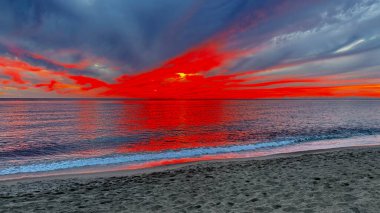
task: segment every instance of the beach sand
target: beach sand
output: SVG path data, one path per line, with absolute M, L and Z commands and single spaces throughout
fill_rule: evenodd
M 262 159 L 238 160 L 219 162 L 205 162 L 142 174 L 126 175 L 119 174 L 114 177 L 101 177 L 96 175 L 77 177 L 63 177 L 59 178 L 26 180 L 10 182 L 0 182 L 0 212 L 155 212 L 306 212 L 376 212 L 380 212 L 380 148 L 375 147 L 357 149 L 335 150 L 320 153 L 299 153 L 292 156 L 275 156 L 271 159 Z

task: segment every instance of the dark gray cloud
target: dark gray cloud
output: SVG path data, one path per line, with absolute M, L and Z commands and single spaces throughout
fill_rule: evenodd
M 246 50 L 257 47 L 264 47 L 259 52 L 238 60 L 230 69 L 234 72 L 269 68 L 276 65 L 297 62 L 306 62 L 305 67 L 299 66 L 284 70 L 283 73 L 309 74 L 318 75 L 360 71 L 366 72 L 379 64 L 380 32 L 380 2 L 375 0 L 293 1 L 218 0 L 214 1 L 188 0 L 138 0 L 49 0 L 2 0 L 0 4 L 0 54 L 11 54 L 6 45 L 11 44 L 31 52 L 47 55 L 51 58 L 68 63 L 77 63 L 90 57 L 95 63 L 85 69 L 69 69 L 72 73 L 96 77 L 109 81 L 122 74 L 140 72 L 158 65 L 169 58 L 179 54 L 223 32 L 233 29 L 235 33 L 229 34 L 228 48 Z M 25 61 L 55 70 L 62 70 L 62 67 L 50 62 L 23 55 Z M 61 51 L 76 50 L 68 55 L 57 53 Z M 276 70 L 268 74 L 283 72 Z M 337 61 L 326 61 L 331 58 Z
M 50 1 L 36 0 L 23 0 L 17 1 L 5 0 L 0 2 L 0 26 L 0 39 L 12 42 L 21 47 L 36 52 L 64 49 L 78 49 L 96 56 L 107 58 L 123 68 L 124 72 L 133 72 L 155 66 L 168 58 L 180 53 L 205 40 L 224 29 L 243 13 L 255 7 L 265 7 L 265 4 L 254 1 L 246 1 L 242 0 L 232 1 L 223 0 L 219 1 L 169 0 L 156 1 L 146 0 L 135 1 L 113 0 L 106 1 L 96 0 L 54 0 Z
M 380 2 L 376 1 L 338 1 L 323 1 L 320 3 L 305 5 L 302 10 L 295 13 L 288 13 L 276 19 L 267 21 L 269 26 L 276 26 L 275 28 L 266 32 L 266 36 L 262 38 L 262 30 L 258 29 L 254 29 L 240 36 L 240 42 L 247 46 L 251 40 L 251 46 L 260 45 L 265 45 L 264 50 L 240 61 L 233 69 L 239 71 L 267 69 L 275 65 L 298 62 L 320 61 L 324 70 L 328 70 L 331 73 L 348 72 L 380 64 L 375 58 L 380 56 L 378 51 L 373 51 L 380 47 L 380 28 L 378 27 L 380 22 Z M 346 55 L 350 56 L 350 65 L 343 64 L 337 65 L 331 60 L 331 66 L 325 61 L 330 58 L 334 59 Z M 310 70 L 314 75 L 318 75 L 318 69 Z M 259 42 L 255 42 L 255 37 L 259 37 Z

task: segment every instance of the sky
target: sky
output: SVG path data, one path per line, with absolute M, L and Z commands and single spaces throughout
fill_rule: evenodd
M 71 98 L 76 97 L 101 98 L 145 98 L 204 99 L 235 98 L 239 99 L 274 98 L 380 98 L 380 0 L 233 0 L 215 0 L 211 1 L 195 0 L 106 0 L 1 0 L 0 8 L 0 98 Z

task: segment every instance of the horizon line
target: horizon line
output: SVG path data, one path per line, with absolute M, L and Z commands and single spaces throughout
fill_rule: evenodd
M 64 98 L 60 97 L 54 98 L 35 98 L 37 97 L 23 98 L 18 97 L 12 98 L 1 98 L 0 96 L 0 101 L 15 100 L 100 100 L 98 101 L 105 100 L 103 101 L 112 100 L 137 101 L 147 101 L 151 100 L 168 101 L 178 100 L 178 101 L 182 100 L 186 101 L 197 100 L 243 100 L 251 101 L 258 100 L 380 100 L 380 98 L 363 98 L 359 97 L 341 98 L 333 97 L 335 98 L 186 98 L 188 99 L 184 98 L 183 99 L 179 98 Z

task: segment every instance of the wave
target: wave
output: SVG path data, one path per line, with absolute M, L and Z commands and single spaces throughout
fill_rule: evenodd
M 294 144 L 322 140 L 349 138 L 350 137 L 339 135 L 320 135 L 322 136 L 302 137 L 273 141 L 250 144 L 226 146 L 222 147 L 195 148 L 178 150 L 174 150 L 155 153 L 144 153 L 124 155 L 115 155 L 91 158 L 87 158 L 71 160 L 67 160 L 52 162 L 35 164 L 16 166 L 8 167 L 0 170 L 0 175 L 9 175 L 23 173 L 45 172 L 59 170 L 93 166 L 97 166 L 117 164 L 126 164 L 138 162 L 142 162 L 169 159 L 174 159 L 192 157 L 196 157 L 206 155 L 212 155 L 256 150 L 287 146 Z M 355 136 L 361 136 L 376 135 L 367 133 L 365 134 L 355 134 Z

